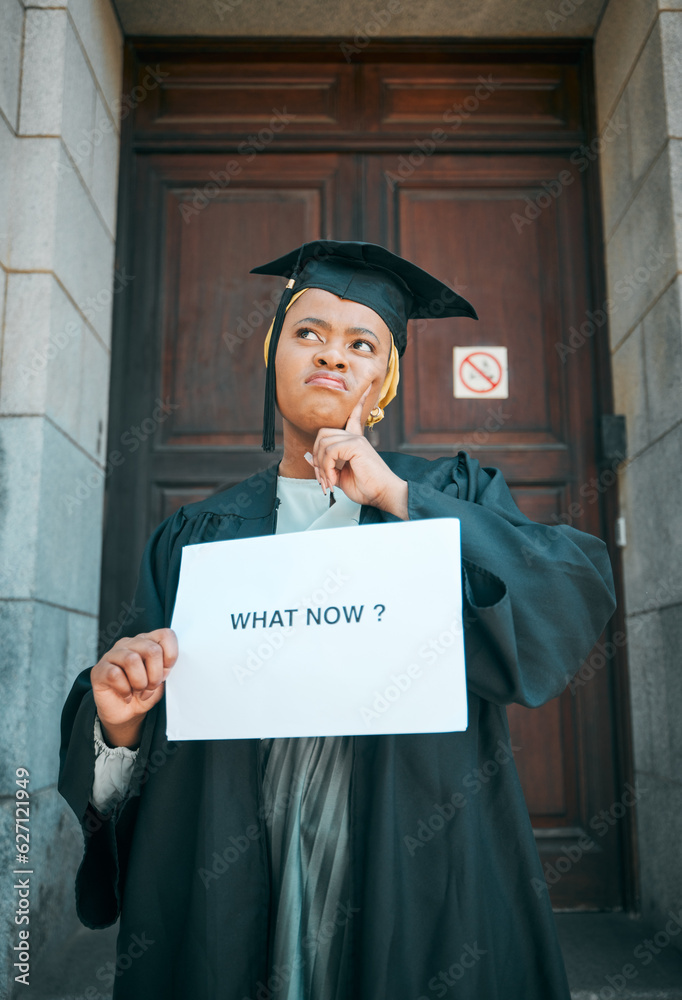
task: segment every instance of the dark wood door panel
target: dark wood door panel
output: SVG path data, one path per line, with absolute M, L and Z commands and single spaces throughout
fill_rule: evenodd
M 525 399 L 523 408 L 494 401 L 491 408 L 501 416 L 495 435 L 499 444 L 510 443 L 528 445 L 565 443 L 566 431 L 561 425 L 561 388 L 556 365 L 548 350 L 547 337 L 556 326 L 557 254 L 552 242 L 557 226 L 549 213 L 536 223 L 520 255 L 519 238 L 509 219 L 522 205 L 520 192 L 456 186 L 452 183 L 438 190 L 403 190 L 395 206 L 403 254 L 416 253 L 426 232 L 432 234 L 421 252 L 427 257 L 426 269 L 450 267 L 450 281 L 467 285 L 467 292 L 478 301 L 479 320 L 427 321 L 415 337 L 411 360 L 404 368 L 404 445 L 417 448 L 423 440 L 447 445 L 454 426 L 468 439 L 483 429 L 490 410 L 488 399 L 454 399 L 452 349 L 455 345 L 471 347 L 490 345 L 506 346 L 509 354 L 509 387 L 512 400 Z M 466 257 L 466 278 L 460 277 L 459 257 Z
M 356 97 L 354 87 L 356 68 L 345 61 L 337 48 L 333 60 L 322 63 L 319 58 L 305 62 L 280 59 L 257 61 L 247 55 L 241 58 L 235 52 L 230 59 L 190 52 L 183 56 L 175 53 L 168 62 L 158 62 L 158 86 L 151 87 L 136 116 L 136 129 L 148 134 L 213 135 L 217 132 L 239 136 L 247 152 L 260 150 L 285 130 L 297 132 L 335 132 L 352 130 L 355 122 Z M 140 86 L 144 78 L 146 67 L 139 65 Z
M 569 820 L 575 823 L 576 815 L 568 815 L 572 797 L 567 790 L 569 776 L 566 772 L 573 762 L 566 753 L 565 736 L 562 725 L 562 713 L 559 699 L 554 699 L 546 705 L 532 712 L 524 711 L 522 706 L 511 705 L 507 711 L 514 746 L 519 748 L 515 753 L 515 760 L 524 791 L 527 806 L 536 827 L 549 825 L 556 826 L 558 821 L 568 825 Z M 541 740 L 544 752 L 540 754 L 533 752 Z
M 579 183 L 518 231 L 513 218 L 524 217 L 527 201 L 542 191 L 542 180 L 571 165 L 564 158 L 553 156 L 505 156 L 489 157 L 434 155 L 400 179 L 397 156 L 372 157 L 368 169 L 373 187 L 381 192 L 368 225 L 397 249 L 474 301 L 480 320 L 450 319 L 411 321 L 410 347 L 401 364 L 401 396 L 385 427 L 392 446 L 412 450 L 454 451 L 463 446 L 473 454 L 509 454 L 500 467 L 513 478 L 524 475 L 524 466 L 532 452 L 537 466 L 547 463 L 548 478 L 571 479 L 577 428 L 592 418 L 592 402 L 587 397 L 574 412 L 569 404 L 567 379 L 579 368 L 563 365 L 558 347 L 572 320 L 587 308 L 582 250 L 585 236 L 579 222 L 584 211 Z M 491 345 L 508 347 L 510 399 L 455 399 L 453 392 L 453 347 Z
M 432 143 L 441 147 L 447 136 L 454 133 L 508 136 L 513 131 L 524 136 L 573 133 L 577 137 L 581 129 L 579 102 L 575 100 L 579 84 L 577 67 L 555 63 L 476 61 L 470 58 L 418 66 L 383 62 L 363 66 L 366 106 L 377 110 L 368 120 L 377 131 L 403 134 L 407 128 L 429 131 Z

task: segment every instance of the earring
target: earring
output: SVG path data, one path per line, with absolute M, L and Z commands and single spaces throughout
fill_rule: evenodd
M 370 428 L 384 417 L 384 412 L 382 408 L 377 405 L 370 412 L 366 424 Z

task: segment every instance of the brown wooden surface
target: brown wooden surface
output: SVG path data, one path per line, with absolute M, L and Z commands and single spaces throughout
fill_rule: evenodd
M 594 177 L 571 161 L 571 153 L 589 136 L 590 114 L 583 88 L 589 79 L 584 46 L 477 47 L 448 44 L 375 44 L 351 64 L 333 43 L 291 43 L 275 51 L 268 43 L 153 45 L 146 41 L 126 50 L 126 83 L 133 87 L 151 63 L 167 73 L 124 124 L 117 262 L 136 277 L 115 304 L 109 449 L 121 449 L 126 460 L 108 476 L 101 622 L 114 620 L 132 593 L 142 548 L 153 527 L 176 508 L 239 481 L 277 459 L 260 451 L 264 367 L 262 346 L 283 280 L 248 273 L 250 269 L 311 238 L 363 239 L 383 244 L 437 275 L 473 302 L 480 318 L 411 322 L 398 396 L 370 438 L 377 447 L 433 457 L 465 449 L 485 466 L 501 467 L 520 508 L 536 521 L 563 521 L 607 538 L 602 492 L 588 502 L 583 486 L 599 476 L 597 418 L 608 403 L 597 387 L 609 379 L 592 341 L 563 362 L 555 345 L 595 307 L 595 280 Z M 521 780 L 543 859 L 553 864 L 575 849 L 582 832 L 592 836 L 598 850 L 581 856 L 551 889 L 555 908 L 618 908 L 628 902 L 627 863 L 621 849 L 631 817 L 596 837 L 589 821 L 620 798 L 627 763 L 612 756 L 615 742 L 628 749 L 614 720 L 623 714 L 612 693 L 613 663 L 585 685 L 534 711 L 511 705 L 508 712 Z M 508 346 L 510 395 L 508 400 L 453 398 L 453 346 Z M 528 227 L 516 228 L 512 221 L 564 169 L 574 177 Z M 159 398 L 174 405 L 160 421 L 149 420 Z M 292 116 L 286 127 L 272 129 L 275 110 Z M 127 443 L 135 426 L 145 435 L 134 450 Z M 469 100 L 470 111 L 457 121 L 452 108 Z M 480 89 L 481 79 L 495 81 L 487 97 Z M 566 515 L 577 500 L 580 513 Z

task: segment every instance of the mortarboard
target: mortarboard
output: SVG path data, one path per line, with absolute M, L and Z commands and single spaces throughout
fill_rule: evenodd
M 404 353 L 407 342 L 407 321 L 411 318 L 466 317 L 479 319 L 471 304 L 447 285 L 418 266 L 377 244 L 355 241 L 314 240 L 264 265 L 251 269 L 250 273 L 284 276 L 289 279 L 276 310 L 268 351 L 264 411 L 263 450 L 274 451 L 274 431 L 276 392 L 275 369 L 275 355 L 287 307 L 293 294 L 306 288 L 320 288 L 331 292 L 342 298 L 356 301 L 371 308 L 383 319 L 390 331 L 399 357 Z

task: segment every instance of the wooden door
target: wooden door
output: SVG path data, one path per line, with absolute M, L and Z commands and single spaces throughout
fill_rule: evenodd
M 368 158 L 367 183 L 373 193 L 369 239 L 383 242 L 450 284 L 475 303 L 480 321 L 430 320 L 412 324 L 412 337 L 401 363 L 401 392 L 378 430 L 380 447 L 433 457 L 462 447 L 484 465 L 502 469 L 521 510 L 534 520 L 551 524 L 568 523 L 599 536 L 601 529 L 599 505 L 581 499 L 581 485 L 598 479 L 593 361 L 588 352 L 564 353 L 564 331 L 581 322 L 589 305 L 583 248 L 586 242 L 584 193 L 576 178 L 530 222 L 525 215 L 526 206 L 544 192 L 543 182 L 576 168 L 564 154 L 535 154 L 487 156 L 434 155 L 401 176 L 399 156 L 386 153 Z M 607 684 L 572 687 L 540 709 L 507 708 L 516 761 L 539 847 L 553 885 L 552 898 L 557 906 L 606 904 L 619 896 L 619 857 L 612 826 L 597 838 L 588 820 L 599 813 L 599 802 L 611 807 L 614 777 L 606 727 L 590 725 L 590 719 L 608 717 L 610 700 Z M 507 347 L 509 362 L 509 398 L 454 398 L 453 347 Z
M 115 623 L 134 586 L 140 553 L 151 530 L 175 508 L 233 484 L 276 460 L 260 450 L 264 374 L 262 344 L 284 281 L 247 272 L 308 239 L 361 239 L 385 245 L 437 275 L 473 302 L 481 319 L 411 322 L 408 349 L 401 362 L 400 393 L 370 438 L 377 447 L 434 457 L 465 449 L 484 465 L 501 467 L 521 509 L 536 521 L 569 523 L 601 536 L 606 530 L 603 490 L 584 492 L 591 480 L 600 481 L 597 426 L 602 407 L 595 343 L 568 354 L 562 348 L 571 326 L 580 326 L 593 304 L 590 209 L 594 194 L 572 151 L 588 130 L 579 84 L 585 77 L 582 50 L 487 54 L 445 46 L 392 48 L 380 46 L 353 64 L 327 43 L 270 53 L 266 44 L 196 56 L 192 47 L 127 50 L 128 82 L 153 58 L 169 75 L 134 115 L 124 145 L 119 253 L 135 278 L 116 305 L 109 446 L 126 452 L 108 479 L 101 621 Z M 612 693 L 614 662 L 536 711 L 511 705 L 508 713 L 524 792 L 556 908 L 619 908 L 627 902 L 624 855 L 631 820 L 594 824 L 623 797 L 623 762 L 614 757 L 620 708 Z M 509 398 L 456 398 L 453 392 L 453 347 L 507 347 L 509 362 Z

